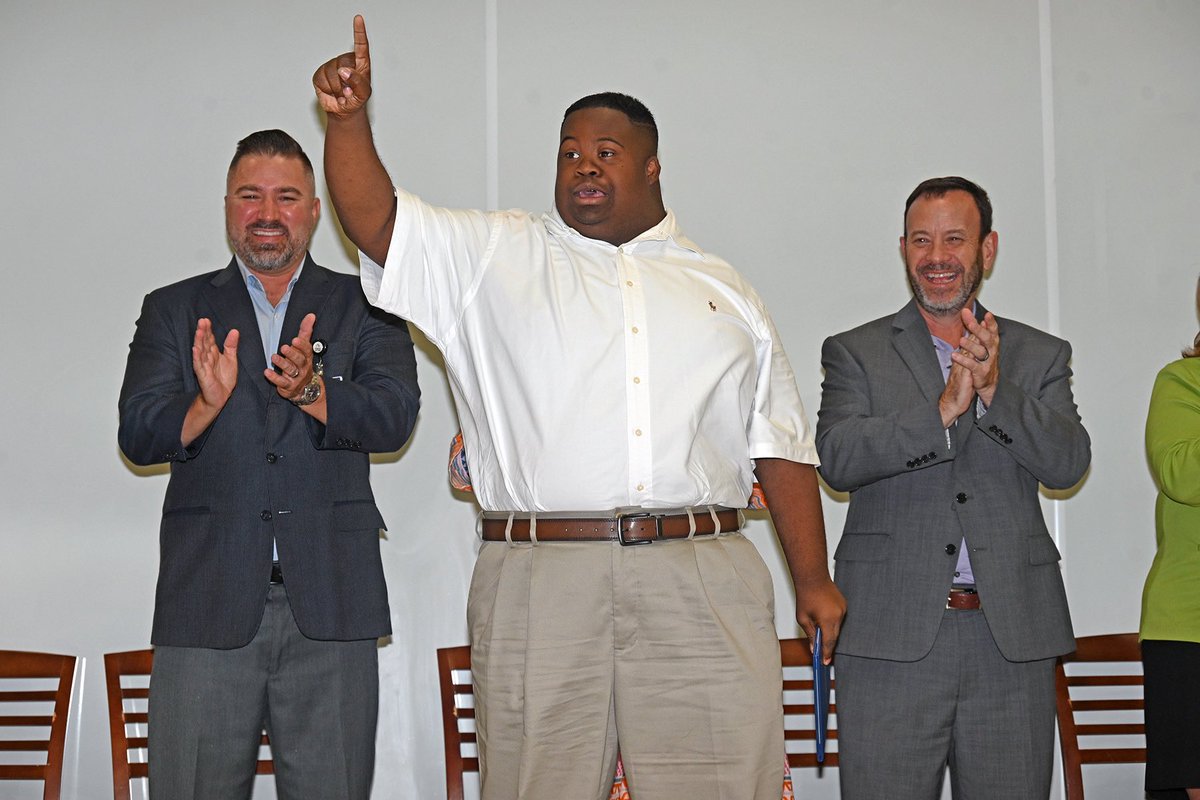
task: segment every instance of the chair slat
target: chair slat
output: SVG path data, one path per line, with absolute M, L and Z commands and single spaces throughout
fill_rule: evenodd
M 1135 633 L 1077 637 L 1075 653 L 1061 658 L 1056 666 L 1056 701 L 1066 800 L 1082 800 L 1084 791 L 1082 766 L 1086 764 L 1111 763 L 1145 763 L 1145 749 L 1133 747 L 1080 747 L 1080 737 L 1107 736 L 1144 736 L 1144 721 L 1130 721 L 1130 713 L 1143 712 L 1144 702 L 1141 697 L 1129 697 L 1130 688 L 1144 685 L 1143 675 L 1127 673 L 1140 665 L 1140 646 Z M 1067 674 L 1067 667 L 1075 663 L 1087 663 L 1089 674 Z M 1107 666 L 1111 671 L 1124 674 L 1096 674 Z M 1071 689 L 1085 688 L 1074 696 Z

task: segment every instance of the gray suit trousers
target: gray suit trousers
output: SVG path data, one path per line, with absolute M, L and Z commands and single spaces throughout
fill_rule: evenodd
M 366 800 L 370 793 L 374 766 L 378 692 L 377 640 L 321 641 L 305 638 L 296 626 L 283 585 L 271 585 L 261 625 L 249 645 L 228 649 L 156 646 L 149 702 L 149 790 L 153 800 L 234 800 L 251 797 L 262 729 L 270 735 L 277 796 L 283 800 Z
M 1035 800 L 1049 796 L 1052 770 L 1055 715 L 1054 659 L 1010 663 L 999 653 L 981 610 L 946 610 L 932 651 L 919 661 L 903 662 L 838 654 L 836 662 L 836 695 L 842 799 L 937 800 L 947 769 L 949 765 L 954 800 Z

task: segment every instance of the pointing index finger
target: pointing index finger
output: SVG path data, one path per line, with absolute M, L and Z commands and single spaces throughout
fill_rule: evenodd
M 353 52 L 355 63 L 355 70 L 363 73 L 369 72 L 370 66 L 369 44 L 365 27 L 365 21 L 362 15 L 356 15 L 353 22 L 354 40 Z

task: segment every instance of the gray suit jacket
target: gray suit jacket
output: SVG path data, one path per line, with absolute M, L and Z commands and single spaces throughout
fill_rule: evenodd
M 385 526 L 368 483 L 369 453 L 399 450 L 412 430 L 419 402 L 412 343 L 405 323 L 366 304 L 356 276 L 331 272 L 308 259 L 293 290 L 283 326 L 282 343 L 294 338 L 305 313 L 317 314 L 313 336 L 328 343 L 324 358 L 328 424 L 323 425 L 281 397 L 263 376 L 263 348 L 249 294 L 235 262 L 221 270 L 158 289 L 146 297 L 130 349 L 119 405 L 121 449 L 134 464 L 171 463 L 160 531 L 160 564 L 152 637 L 153 644 L 231 648 L 249 643 L 262 618 L 271 568 L 273 538 L 277 545 L 291 607 L 300 630 L 309 638 L 332 640 L 372 639 L 390 632 L 390 617 L 379 549 L 379 530 Z M 227 404 L 212 425 L 186 449 L 179 441 L 184 415 L 199 390 L 190 359 L 193 334 L 200 317 L 210 317 L 218 344 L 233 327 L 240 331 L 238 383 Z
M 928 329 L 912 300 L 900 312 L 827 339 L 823 347 L 824 382 L 816 436 L 822 475 L 832 488 L 851 493 L 845 529 L 836 551 L 835 578 L 849 605 L 837 650 L 852 655 L 903 661 L 918 660 L 931 650 L 943 615 L 961 541 L 965 536 L 984 613 L 998 648 L 1009 661 L 1039 660 L 1074 650 L 1073 633 L 1059 567 L 1060 554 L 1047 531 L 1039 505 L 1038 484 L 1057 489 L 1072 487 L 1084 475 L 1090 460 L 1090 440 L 1079 418 L 1070 388 L 1069 343 L 1012 320 L 998 319 L 1001 340 L 1000 381 L 990 407 L 976 420 L 974 407 L 960 418 L 947 439 L 936 404 L 945 384 Z

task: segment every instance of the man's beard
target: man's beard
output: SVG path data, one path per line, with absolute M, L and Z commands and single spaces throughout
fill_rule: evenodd
M 964 271 L 963 278 L 958 292 L 949 299 L 939 302 L 935 302 L 927 296 L 912 270 L 906 269 L 907 277 L 918 305 L 933 316 L 946 316 L 957 313 L 966 306 L 981 284 L 983 275 L 982 253 L 980 252 L 971 266 Z M 931 268 L 956 269 L 950 264 L 932 264 L 925 268 Z
M 239 236 L 235 236 L 233 231 L 228 232 L 229 239 L 236 254 L 248 268 L 261 272 L 271 272 L 278 271 L 293 263 L 298 254 L 307 250 L 307 242 L 293 237 L 289 229 L 281 223 L 259 222 L 251 223 L 241 231 Z M 285 234 L 278 241 L 261 243 L 255 241 L 250 229 L 281 229 Z

